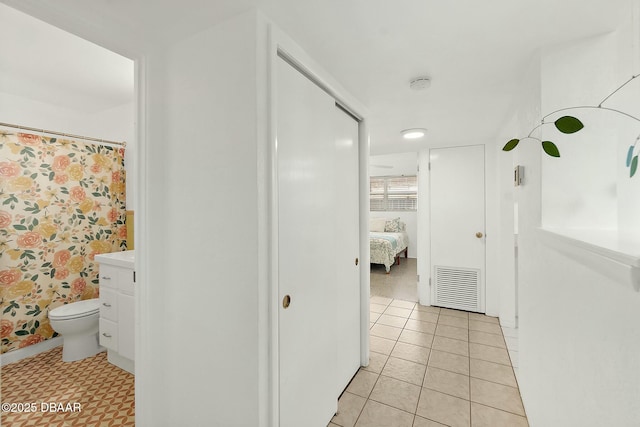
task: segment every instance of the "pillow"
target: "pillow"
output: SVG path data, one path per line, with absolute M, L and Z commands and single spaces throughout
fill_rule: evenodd
M 397 232 L 401 231 L 401 222 L 399 217 L 393 219 L 385 221 L 384 231 L 387 232 Z
M 382 218 L 370 218 L 370 231 L 375 232 L 383 232 L 385 231 L 385 227 L 386 219 Z

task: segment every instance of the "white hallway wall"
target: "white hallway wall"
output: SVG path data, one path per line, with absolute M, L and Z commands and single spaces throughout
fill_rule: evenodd
M 502 180 L 501 191 L 505 199 L 501 214 L 506 218 L 513 215 L 509 196 L 519 204 L 519 260 L 520 357 L 519 384 L 531 426 L 636 426 L 640 417 L 640 358 L 640 343 L 637 339 L 637 326 L 640 322 L 640 293 L 634 291 L 630 283 L 622 284 L 592 263 L 578 261 L 575 250 L 569 256 L 544 243 L 537 228 L 541 226 L 617 227 L 616 210 L 635 210 L 637 202 L 629 202 L 611 195 L 611 185 L 639 195 L 638 181 L 630 182 L 619 145 L 623 145 L 618 134 L 624 127 L 615 124 L 613 134 L 606 128 L 595 129 L 599 143 L 593 147 L 580 133 L 568 138 L 556 137 L 552 130 L 545 130 L 544 136 L 560 141 L 561 159 L 546 159 L 539 144 L 532 140 L 524 141 L 510 154 L 500 154 L 525 167 L 525 184 L 515 191 L 508 180 Z M 629 76 L 630 70 L 620 58 L 639 54 L 628 49 L 618 49 L 620 38 L 629 37 L 628 29 L 622 28 L 620 33 L 576 42 L 543 50 L 540 61 L 532 66 L 523 83 L 522 96 L 514 109 L 514 119 L 500 132 L 514 137 L 525 136 L 550 109 L 582 103 L 596 104 Z M 627 224 L 625 232 L 637 234 L 638 224 Z M 508 238 L 503 235 L 503 250 L 508 250 Z M 583 115 L 593 124 L 591 115 Z M 609 132 L 609 137 L 603 138 L 603 133 Z
M 496 157 L 495 182 L 496 188 L 495 207 L 495 218 L 498 241 L 495 248 L 498 267 L 496 273 L 496 292 L 499 297 L 499 313 L 501 325 L 509 327 L 517 327 L 519 285 L 517 275 L 518 247 L 521 236 L 517 236 L 519 226 L 517 212 L 523 210 L 527 213 L 523 220 L 539 223 L 540 201 L 533 196 L 540 193 L 538 170 L 527 165 L 524 170 L 524 177 L 522 186 L 514 187 L 514 166 L 519 165 L 524 166 L 520 161 L 524 151 L 532 150 L 530 155 L 539 160 L 539 148 L 531 141 L 525 141 L 513 152 L 502 152 L 503 145 L 512 138 L 519 137 L 523 129 L 540 120 L 540 58 L 535 54 L 523 75 L 518 93 L 514 95 L 514 114 L 507 120 L 499 131 L 496 139 L 497 143 L 492 149 Z M 532 197 L 536 202 L 531 202 Z
M 159 46 L 147 55 L 144 70 L 146 85 L 146 137 L 140 212 L 148 221 L 141 233 L 145 258 L 140 261 L 141 279 L 139 311 L 146 335 L 139 337 L 136 359 L 136 416 L 141 425 L 156 426 L 193 425 L 232 426 L 258 426 L 267 419 L 267 356 L 269 333 L 265 299 L 259 298 L 268 291 L 264 234 L 258 233 L 268 209 L 260 201 L 264 196 L 265 160 L 259 153 L 266 132 L 259 124 L 264 123 L 266 75 L 262 70 L 265 65 L 266 31 L 256 12 L 248 12 L 167 46 Z M 227 201 L 234 201 L 231 210 Z
M 382 155 L 370 156 L 370 172 L 371 176 L 384 176 L 415 175 L 418 173 L 417 168 L 418 161 L 416 152 L 411 152 L 407 153 L 399 153 Z M 410 239 L 408 254 L 409 258 L 417 258 L 417 252 L 418 227 L 417 218 L 417 212 L 397 211 L 384 212 L 376 211 L 370 212 L 371 218 L 384 218 L 391 219 L 399 217 L 406 225 L 407 233 Z

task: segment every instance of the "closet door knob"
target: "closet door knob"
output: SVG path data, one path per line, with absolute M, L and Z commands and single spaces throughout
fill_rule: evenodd
M 359 259 L 357 258 L 355 258 L 355 265 L 357 266 L 359 263 Z
M 482 232 L 478 232 L 474 235 L 478 238 L 482 238 L 483 237 L 483 233 Z
M 285 295 L 285 297 L 283 299 L 283 306 L 285 309 L 288 308 L 291 302 L 291 297 L 289 295 Z

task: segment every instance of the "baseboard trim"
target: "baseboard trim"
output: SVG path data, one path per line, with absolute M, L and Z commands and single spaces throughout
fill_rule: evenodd
M 52 338 L 30 346 L 8 352 L 0 355 L 0 366 L 4 366 L 38 354 L 59 346 L 63 345 L 63 339 L 61 335 L 56 337 Z

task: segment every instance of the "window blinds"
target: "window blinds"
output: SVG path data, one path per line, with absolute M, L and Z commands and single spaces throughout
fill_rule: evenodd
M 391 177 L 370 177 L 370 211 L 413 211 L 417 210 L 417 176 L 393 176 Z

